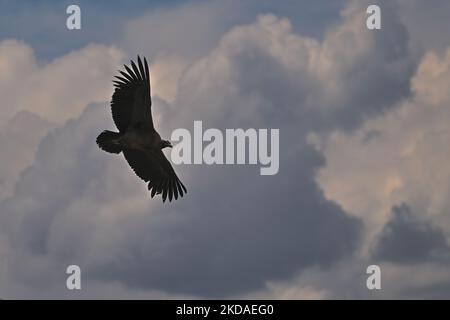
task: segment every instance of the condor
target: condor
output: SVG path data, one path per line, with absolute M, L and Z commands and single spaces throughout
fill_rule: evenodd
M 144 56 L 144 63 L 138 55 L 136 64 L 131 60 L 131 67 L 124 65 L 125 71 L 120 71 L 121 76 L 116 76 L 117 80 L 113 81 L 115 88 L 111 103 L 112 117 L 119 132 L 103 131 L 97 138 L 96 142 L 101 149 L 107 152 L 117 154 L 123 153 L 125 158 L 138 177 L 147 182 L 152 198 L 161 193 L 163 202 L 181 197 L 187 192 L 186 188 L 177 176 L 171 164 L 162 152 L 162 148 L 173 147 L 170 142 L 162 139 L 154 127 L 152 118 L 151 105 L 150 75 L 147 61 Z

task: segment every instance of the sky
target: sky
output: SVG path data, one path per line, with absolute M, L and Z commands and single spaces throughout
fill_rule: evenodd
M 450 3 L 444 0 L 338 1 L 132 1 L 112 3 L 105 1 L 80 1 L 82 30 L 66 29 L 66 8 L 72 1 L 5 1 L 0 1 L 0 164 L 0 297 L 4 299 L 163 299 L 188 298 L 319 299 L 450 299 L 450 166 L 448 162 L 450 107 Z M 280 133 L 280 167 L 277 175 L 261 176 L 257 165 L 175 165 L 175 169 L 188 190 L 186 198 L 164 205 L 159 198 L 151 199 L 145 184 L 137 178 L 122 157 L 104 153 L 94 142 L 102 129 L 114 130 L 109 104 L 113 90 L 112 79 L 120 67 L 139 54 L 150 59 L 153 120 L 162 137 L 169 139 L 172 131 L 178 128 L 192 129 L 194 121 L 202 120 L 204 128 L 277 128 Z M 381 7 L 382 30 L 366 29 L 367 5 L 376 4 Z M 75 264 L 81 268 L 82 290 L 66 289 L 66 267 Z M 369 290 L 366 285 L 369 265 L 381 267 L 381 290 Z

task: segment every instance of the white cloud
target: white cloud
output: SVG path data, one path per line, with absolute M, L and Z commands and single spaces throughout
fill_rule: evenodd
M 36 114 L 47 120 L 61 124 L 68 119 L 79 116 L 88 103 L 108 101 L 112 91 L 111 79 L 123 55 L 119 49 L 94 44 L 56 59 L 47 64 L 42 64 L 35 59 L 32 50 L 27 44 L 14 40 L 5 40 L 0 43 L 0 67 L 1 71 L 0 82 L 0 94 L 6 107 L 2 107 L 0 111 L 0 126 L 10 120 L 17 112 L 25 110 Z
M 314 40 L 294 35 L 288 20 L 266 14 L 250 25 L 235 28 L 225 35 L 217 48 L 189 68 L 180 80 L 179 90 L 172 106 L 162 109 L 155 99 L 154 112 L 160 114 L 163 132 L 179 126 L 189 126 L 196 117 L 224 127 L 232 122 L 234 126 L 279 127 L 284 133 L 283 143 L 294 147 L 281 150 L 283 168 L 278 175 L 261 181 L 253 167 L 191 167 L 180 172 L 189 190 L 189 196 L 169 207 L 162 208 L 158 201 L 150 201 L 145 186 L 133 175 L 122 159 L 101 153 L 93 143 L 100 130 L 111 127 L 107 107 L 100 112 L 98 107 L 85 110 L 79 119 L 69 122 L 46 137 L 38 150 L 35 162 L 22 176 L 13 197 L 1 203 L 4 230 L 17 230 L 8 236 L 24 254 L 18 261 L 11 259 L 11 264 L 20 263 L 24 266 L 41 263 L 45 266 L 31 271 L 27 267 L 15 269 L 16 278 L 38 278 L 35 288 L 60 279 L 44 270 L 54 270 L 75 259 L 90 274 L 90 279 L 105 282 L 118 281 L 130 287 L 204 296 L 229 296 L 260 288 L 268 281 L 286 278 L 312 265 L 327 266 L 354 249 L 358 233 L 358 222 L 348 217 L 340 208 L 324 200 L 313 179 L 313 172 L 321 163 L 321 156 L 299 139 L 306 132 L 297 130 L 299 123 L 308 123 L 300 115 L 306 111 L 296 100 L 299 83 L 309 86 L 309 77 L 298 78 L 309 62 L 294 62 L 295 54 L 313 55 Z M 272 201 L 273 197 L 260 198 L 270 190 L 276 190 L 279 201 Z M 301 196 L 292 197 L 292 187 L 301 190 Z M 185 265 L 183 273 L 179 273 L 178 265 Z M 271 117 L 275 109 L 278 114 L 276 120 Z M 233 188 L 238 180 L 241 188 Z M 229 234 L 233 234 L 233 241 L 229 242 Z
M 163 137 L 168 137 L 171 129 L 191 126 L 193 120 L 203 120 L 206 126 L 279 128 L 282 142 L 280 172 L 277 176 L 260 178 L 251 167 L 176 167 L 189 189 L 188 197 L 164 207 L 158 200 L 150 200 L 144 184 L 135 177 L 123 159 L 102 153 L 95 145 L 95 137 L 101 130 L 113 127 L 107 105 L 112 89 L 110 80 L 124 55 L 120 49 L 98 45 L 92 45 L 45 64 L 35 61 L 31 48 L 14 40 L 0 42 L 0 92 L 12 109 L 2 109 L 1 116 L 11 120 L 18 111 L 28 110 L 59 127 L 43 139 L 33 160 L 35 140 L 20 146 L 32 149 L 14 175 L 17 183 L 14 195 L 0 202 L 0 257 L 3 267 L 0 276 L 8 279 L 0 294 L 6 297 L 73 297 L 61 287 L 65 280 L 64 268 L 75 261 L 85 272 L 89 290 L 82 293 L 83 297 L 249 297 L 308 298 L 370 297 L 365 287 L 365 270 L 370 256 L 352 256 L 358 244 L 359 220 L 348 217 L 346 210 L 363 221 L 368 226 L 363 249 L 370 249 L 371 241 L 387 222 L 392 205 L 404 201 L 448 232 L 450 227 L 445 216 L 447 183 L 445 156 L 448 92 L 449 56 L 426 55 L 412 84 L 415 97 L 402 102 L 410 93 L 410 80 L 417 61 L 411 53 L 407 30 L 396 18 L 397 9 L 385 13 L 384 32 L 370 33 L 365 28 L 363 4 L 354 0 L 343 13 L 342 21 L 327 32 L 322 41 L 302 36 L 294 31 L 289 20 L 270 14 L 259 16 L 254 23 L 236 26 L 225 32 L 222 7 L 217 3 L 203 6 L 191 5 L 149 13 L 128 25 L 120 42 L 137 53 L 151 56 L 155 119 Z M 404 269 L 419 271 L 419 280 L 411 283 L 418 288 L 448 279 L 448 274 L 439 266 L 432 266 L 439 272 L 432 276 L 430 266 L 421 265 Z M 397 266 L 386 265 L 387 278 L 393 286 L 385 296 L 399 296 L 408 285 Z M 318 133 L 326 159 L 305 141 L 312 130 Z M 324 165 L 318 179 L 326 195 L 341 206 L 325 199 L 315 180 L 315 172 Z M 101 103 L 87 108 L 92 101 Z M 328 138 L 328 131 L 338 130 Z
M 37 147 L 39 143 L 49 130 L 55 125 L 45 120 L 36 115 L 26 111 L 21 111 L 14 116 L 9 123 L 0 129 L 0 144 L 2 151 L 0 154 L 0 163 L 2 164 L 0 168 L 0 200 L 12 195 L 14 186 L 17 181 L 22 170 L 32 164 Z
M 0 199 L 10 196 L 21 172 L 32 163 L 39 143 L 46 134 L 57 125 L 61 125 L 69 119 L 78 117 L 86 106 L 92 102 L 105 102 L 110 99 L 112 88 L 111 78 L 123 54 L 117 48 L 100 45 L 92 45 L 77 51 L 72 52 L 47 63 L 37 61 L 31 47 L 24 43 L 16 40 L 2 40 L 0 44 L 0 95 L 2 99 L 2 107 L 0 111 L 0 143 L 2 150 L 0 157 L 2 165 L 0 172 Z
M 448 163 L 448 151 L 446 147 L 450 138 L 448 127 L 450 119 L 450 48 L 444 56 L 437 56 L 433 51 L 425 55 L 412 82 L 412 86 L 415 94 L 412 98 L 399 104 L 394 110 L 384 115 L 368 120 L 360 129 L 353 133 L 334 132 L 325 143 L 323 149 L 327 159 L 327 166 L 321 170 L 318 179 L 328 198 L 335 200 L 349 212 L 363 219 L 366 223 L 369 238 L 375 236 L 389 219 L 392 206 L 407 203 L 418 215 L 445 229 L 446 233 L 450 237 L 450 222 L 448 218 L 450 179 L 450 167 Z

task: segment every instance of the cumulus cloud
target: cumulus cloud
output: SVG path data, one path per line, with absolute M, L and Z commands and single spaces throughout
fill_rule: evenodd
M 335 204 L 323 202 L 322 194 L 314 187 L 310 166 L 314 167 L 319 159 L 313 150 L 304 146 L 296 150 L 305 152 L 304 167 L 292 177 L 288 169 L 299 164 L 296 155 L 285 156 L 286 171 L 271 181 L 265 181 L 252 170 L 241 168 L 194 168 L 187 178 L 190 197 L 166 207 L 157 202 L 151 202 L 145 186 L 132 175 L 124 160 L 104 154 L 93 143 L 100 127 L 111 126 L 107 106 L 89 107 L 77 121 L 71 121 L 45 138 L 38 150 L 34 164 L 24 172 L 13 197 L 1 202 L 2 226 L 14 248 L 14 258 L 8 259 L 14 278 L 18 281 L 30 280 L 36 288 L 60 281 L 62 275 L 55 271 L 70 263 L 76 262 L 83 268 L 88 281 L 102 280 L 106 282 L 116 281 L 135 288 L 157 289 L 168 292 L 210 296 L 244 292 L 251 288 L 261 287 L 266 279 L 285 277 L 310 264 L 328 265 L 355 246 L 357 222 L 349 218 Z M 248 186 L 242 190 L 233 187 L 238 179 L 247 176 Z M 269 197 L 260 198 L 266 188 L 277 191 Z M 288 190 L 295 186 L 301 196 L 292 197 Z M 13 234 L 6 230 L 17 230 Z
M 213 0 L 212 2 L 200 4 L 196 3 L 189 3 L 178 6 L 174 8 L 162 8 L 150 11 L 145 13 L 141 16 L 130 21 L 124 28 L 120 41 L 123 47 L 135 50 L 133 52 L 144 52 L 152 57 L 158 57 L 175 55 L 187 59 L 197 58 L 214 48 L 221 35 L 226 32 L 231 22 L 230 14 L 235 14 L 239 15 L 239 6 L 238 2 L 221 3 Z
M 4 127 L 0 129 L 0 144 L 2 151 L 0 154 L 0 162 L 2 165 L 0 168 L 0 200 L 12 195 L 14 186 L 22 170 L 32 164 L 38 144 L 46 134 L 55 125 L 28 111 L 19 111 Z
M 446 217 L 448 181 L 447 151 L 443 147 L 448 139 L 447 125 L 449 120 L 448 98 L 449 82 L 445 79 L 450 73 L 448 62 L 450 58 L 449 53 L 439 58 L 431 52 L 424 57 L 412 82 L 414 97 L 398 105 L 393 111 L 369 120 L 356 132 L 349 134 L 341 132 L 334 132 L 323 145 L 328 165 L 320 171 L 318 178 L 328 197 L 338 202 L 349 212 L 364 219 L 370 226 L 371 233 L 376 234 L 388 220 L 391 207 L 403 202 L 411 206 L 414 212 L 418 212 L 445 228 L 448 235 L 449 223 Z M 339 182 L 345 180 L 345 185 Z
M 355 132 L 336 131 L 323 141 L 315 140 L 316 144 L 325 154 L 327 165 L 319 171 L 318 180 L 328 198 L 337 202 L 348 212 L 362 219 L 366 230 L 360 254 L 363 259 L 378 263 L 388 259 L 389 264 L 382 264 L 389 275 L 389 281 L 399 287 L 388 290 L 385 297 L 405 296 L 418 298 L 429 297 L 449 297 L 444 291 L 450 275 L 442 264 L 448 265 L 448 244 L 450 233 L 448 210 L 449 175 L 446 145 L 450 138 L 448 133 L 449 111 L 450 70 L 449 65 L 450 57 L 448 48 L 444 53 L 430 51 L 424 55 L 411 82 L 412 97 L 397 104 L 391 111 L 368 120 Z M 403 274 L 411 272 L 416 279 L 407 280 Z M 407 207 L 395 207 L 402 203 L 407 203 Z
M 0 111 L 0 143 L 2 150 L 0 157 L 2 165 L 0 172 L 0 199 L 10 196 L 21 172 L 32 163 L 38 145 L 44 136 L 56 126 L 61 125 L 69 119 L 78 117 L 86 106 L 92 102 L 108 100 L 112 89 L 110 81 L 114 69 L 122 57 L 121 51 L 113 47 L 108 47 L 101 45 L 91 45 L 81 50 L 72 52 L 47 63 L 36 60 L 33 50 L 30 46 L 22 42 L 14 40 L 2 40 L 0 44 L 0 94 L 2 98 L 2 107 Z
M 7 120 L 23 109 L 35 113 L 31 120 L 20 120 L 38 128 L 57 126 L 45 136 L 33 151 L 15 179 L 14 192 L 0 200 L 0 253 L 2 278 L 8 280 L 1 289 L 3 297 L 106 297 L 114 290 L 112 297 L 273 297 L 296 298 L 377 297 L 365 287 L 365 268 L 377 257 L 368 254 L 376 239 L 385 244 L 392 240 L 383 231 L 386 226 L 398 226 L 398 219 L 391 220 L 391 208 L 401 202 L 409 203 L 412 215 L 423 214 L 427 225 L 441 224 L 442 237 L 447 237 L 450 227 L 445 216 L 447 183 L 442 143 L 446 138 L 448 92 L 446 84 L 449 57 L 431 53 L 425 56 L 417 70 L 418 57 L 412 48 L 407 28 L 398 18 L 398 3 L 386 4 L 381 32 L 371 32 L 365 29 L 365 2 L 350 1 L 338 23 L 328 30 L 320 41 L 295 32 L 289 19 L 263 14 L 251 23 L 230 27 L 223 19 L 222 5 L 184 6 L 147 14 L 127 26 L 119 43 L 152 57 L 153 109 L 156 126 L 163 137 L 169 137 L 172 130 L 181 127 L 191 129 L 194 120 L 202 120 L 205 128 L 280 128 L 280 170 L 277 176 L 259 176 L 257 166 L 179 166 L 175 168 L 188 188 L 188 196 L 170 205 L 150 199 L 145 185 L 136 178 L 122 157 L 105 154 L 95 146 L 95 137 L 101 130 L 113 128 L 107 102 L 111 93 L 110 79 L 123 56 L 122 50 L 94 44 L 43 65 L 35 61 L 31 47 L 13 40 L 0 43 L 2 92 L 15 108 L 2 111 Z M 383 297 L 401 296 L 407 288 L 431 287 L 450 280 L 444 266 L 425 263 L 403 266 L 383 261 L 383 277 L 389 281 Z M 83 271 L 84 291 L 70 295 L 65 289 L 65 268 L 70 264 L 79 264 Z M 418 278 L 410 282 L 401 272 L 416 271 Z M 21 125 L 12 123 L 5 140 Z M 416 224 L 406 220 L 409 230 L 416 230 Z M 420 170 L 431 166 L 445 170 Z
M 235 1 L 225 3 L 216 1 L 205 3 L 186 3 L 173 8 L 160 8 L 145 13 L 126 24 L 119 40 L 120 46 L 124 48 L 134 56 L 137 52 L 146 54 L 150 59 L 154 94 L 172 103 L 176 94 L 178 81 L 185 70 L 193 61 L 201 57 L 214 48 L 222 35 L 236 22 L 243 19 L 243 9 L 245 5 Z
M 416 219 L 412 216 L 410 208 L 405 203 L 400 206 L 396 206 L 392 209 L 393 217 L 386 223 L 381 232 L 373 252 L 373 259 L 380 261 L 389 261 L 401 263 L 414 263 L 438 259 L 443 256 L 448 256 L 450 249 L 447 245 L 446 237 L 438 228 L 434 228 L 428 223 Z
M 450 42 L 450 37 L 449 33 L 440 31 L 447 28 L 448 13 L 450 12 L 450 3 L 445 0 L 436 0 L 432 2 L 426 2 L 419 0 L 396 0 L 396 2 L 401 9 L 401 14 L 399 17 L 404 25 L 406 26 L 413 42 L 414 42 L 414 49 L 417 53 L 432 50 L 440 53 L 445 52 L 447 47 Z M 383 6 L 386 1 L 385 0 L 382 4 Z
M 123 55 L 119 49 L 94 44 L 77 51 L 72 52 L 43 65 L 35 59 L 32 49 L 25 43 L 14 40 L 3 40 L 0 44 L 0 85 L 0 93 L 3 105 L 8 106 L 0 109 L 0 126 L 8 121 L 19 111 L 25 110 L 36 114 L 47 120 L 61 124 L 68 119 L 79 116 L 88 103 L 108 100 L 112 90 L 110 80 Z
M 395 102 L 410 95 L 409 82 L 415 68 L 415 61 L 409 50 L 409 39 L 405 28 L 396 18 L 396 7 L 387 12 L 385 19 L 387 27 L 383 31 L 375 33 L 368 31 L 365 27 L 365 12 L 363 4 L 354 1 L 343 13 L 343 22 L 328 32 L 322 42 L 294 33 L 289 19 L 280 19 L 270 14 L 259 17 L 256 24 L 235 27 L 228 33 L 223 36 L 217 48 L 208 56 L 195 63 L 183 73 L 183 78 L 179 82 L 179 95 L 183 100 L 187 117 L 194 113 L 187 111 L 196 108 L 195 103 L 212 108 L 221 101 L 214 99 L 200 103 L 189 101 L 196 97 L 191 93 L 209 90 L 215 94 L 204 95 L 203 99 L 222 95 L 223 76 L 234 78 L 230 89 L 241 93 L 245 100 L 244 105 L 255 104 L 266 105 L 259 119 L 270 118 L 274 121 L 284 121 L 290 117 L 282 118 L 284 114 L 276 111 L 284 108 L 292 114 L 308 115 L 310 121 L 303 123 L 298 130 L 329 130 L 336 127 L 353 128 L 369 115 L 375 114 L 393 106 Z M 201 82 L 196 83 L 195 88 L 183 88 L 197 78 L 199 74 L 205 74 Z M 253 72 L 241 77 L 242 69 L 251 69 Z M 252 93 L 265 86 L 265 91 L 260 95 Z M 234 114 L 239 117 L 246 109 Z
M 93 142 L 98 129 L 108 127 L 97 119 L 109 117 L 100 108 L 89 108 L 77 121 L 71 121 L 45 139 L 38 150 L 35 162 L 23 175 L 17 186 L 16 195 L 0 204 L 8 222 L 18 230 L 12 237 L 17 246 L 32 256 L 58 266 L 76 259 L 85 270 L 88 278 L 107 282 L 118 281 L 130 287 L 204 296 L 229 296 L 263 288 L 267 281 L 286 279 L 311 266 L 329 267 L 336 261 L 352 253 L 358 242 L 359 222 L 350 217 L 334 203 L 326 201 L 314 180 L 314 173 L 323 163 L 323 158 L 305 139 L 308 128 L 313 124 L 304 115 L 317 115 L 318 111 L 301 105 L 301 100 L 310 99 L 307 88 L 317 89 L 317 71 L 312 61 L 323 48 L 319 42 L 294 34 L 288 20 L 266 14 L 250 25 L 234 28 L 222 38 L 217 48 L 188 68 L 179 83 L 179 89 L 172 105 L 154 105 L 154 111 L 161 114 L 159 123 L 165 123 L 161 133 L 166 137 L 172 128 L 192 126 L 192 120 L 203 120 L 205 126 L 279 128 L 281 132 L 280 173 L 274 177 L 260 177 L 254 167 L 217 167 L 199 166 L 179 169 L 189 188 L 189 197 L 167 208 L 156 202 L 149 202 L 145 187 L 131 175 L 123 160 L 101 154 Z M 108 180 L 126 176 L 127 183 Z M 50 281 L 52 275 L 39 275 L 38 279 Z M 64 154 L 64 161 L 60 161 L 60 154 Z M 114 167 L 105 164 L 114 161 Z M 18 274 L 27 270 L 17 269 Z M 240 188 L 235 187 L 238 180 Z

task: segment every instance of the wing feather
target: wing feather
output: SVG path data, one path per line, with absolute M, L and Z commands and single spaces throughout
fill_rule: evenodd
M 152 130 L 154 129 L 151 111 L 150 75 L 148 65 L 144 57 L 144 66 L 140 57 L 137 58 L 139 67 L 131 60 L 131 68 L 124 64 L 125 71 L 119 71 L 120 75 L 115 76 L 114 84 L 115 88 L 111 103 L 111 107 L 113 119 L 117 127 L 121 133 L 126 132 L 129 127 L 134 125 L 138 122 L 142 123 Z
M 134 81 L 133 80 L 133 78 L 128 74 L 124 72 L 119 70 L 120 74 L 130 82 Z
M 158 194 L 162 194 L 162 199 L 164 203 L 167 198 L 171 201 L 179 197 L 183 197 L 183 189 L 186 194 L 186 189 L 179 179 L 170 163 L 161 150 L 154 152 L 148 151 L 148 152 L 132 149 L 127 149 L 123 151 L 125 158 L 138 177 L 148 183 L 148 188 L 151 193 L 152 198 Z
M 138 57 L 138 65 L 140 74 L 143 78 L 143 81 L 147 76 L 147 74 L 146 74 L 141 60 L 139 56 Z
M 143 79 L 135 63 L 131 59 L 130 63 L 131 62 L 132 69 L 133 69 L 138 81 L 142 81 Z

